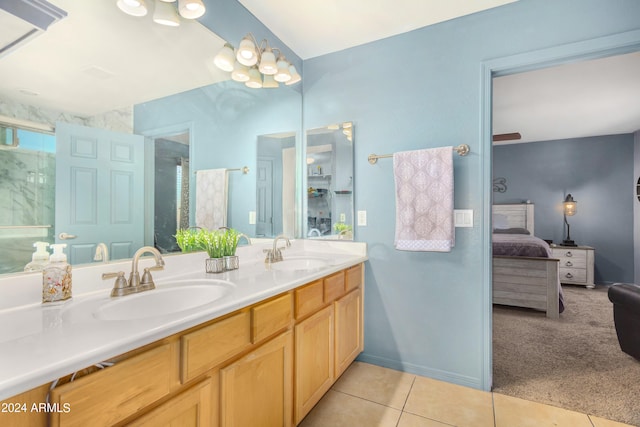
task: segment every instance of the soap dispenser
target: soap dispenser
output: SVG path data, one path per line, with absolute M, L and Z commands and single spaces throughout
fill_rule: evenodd
M 42 271 L 44 267 L 49 261 L 50 256 L 47 250 L 49 243 L 45 242 L 38 241 L 32 245 L 37 249 L 32 255 L 32 261 L 27 264 L 24 269 L 25 272 L 31 272 Z
M 42 303 L 48 303 L 63 302 L 71 298 L 72 294 L 72 280 L 71 265 L 67 263 L 67 257 L 63 250 L 68 245 L 64 244 L 50 244 L 53 251 L 50 257 L 49 262 L 43 269 L 43 286 Z

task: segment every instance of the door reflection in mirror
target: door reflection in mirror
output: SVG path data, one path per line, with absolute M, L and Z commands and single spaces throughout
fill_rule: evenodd
M 306 234 L 307 238 L 353 239 L 353 126 L 351 122 L 342 123 L 307 131 L 307 148 L 306 152 L 307 180 L 307 215 Z
M 296 172 L 296 136 L 294 131 L 282 133 L 258 136 L 257 149 L 256 190 L 256 237 L 273 237 L 283 234 L 287 236 L 294 236 L 296 228 L 295 220 L 296 190 L 295 182 Z

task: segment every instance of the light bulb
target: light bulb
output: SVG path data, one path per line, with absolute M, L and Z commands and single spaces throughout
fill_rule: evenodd
M 233 48 L 229 43 L 225 43 L 223 47 L 214 58 L 214 64 L 219 68 L 224 71 L 228 72 L 232 72 L 236 61 L 234 52 Z

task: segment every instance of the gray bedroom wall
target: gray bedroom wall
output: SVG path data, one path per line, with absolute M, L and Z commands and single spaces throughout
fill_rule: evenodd
M 507 191 L 503 193 L 494 192 L 494 203 L 516 203 L 528 200 L 535 204 L 535 233 L 538 237 L 560 243 L 565 235 L 562 210 L 562 202 L 566 194 L 570 193 L 578 203 L 577 215 L 568 218 L 571 228 L 571 237 L 579 245 L 595 247 L 595 283 L 633 282 L 635 273 L 634 260 L 634 202 L 630 195 L 634 190 L 634 134 L 595 137 L 495 146 L 493 152 L 493 176 L 506 178 Z
M 634 212 L 634 225 L 633 229 L 634 243 L 634 254 L 640 254 L 640 201 L 636 195 L 636 186 L 632 188 Z M 634 182 L 637 182 L 640 176 L 640 130 L 634 133 Z M 635 278 L 636 280 L 640 280 L 640 262 L 634 264 Z

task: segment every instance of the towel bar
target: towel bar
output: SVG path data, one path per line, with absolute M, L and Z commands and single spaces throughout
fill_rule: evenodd
M 460 144 L 459 146 L 455 147 L 453 147 L 453 150 L 457 152 L 460 156 L 465 156 L 470 152 L 470 148 L 469 145 L 465 144 Z M 393 154 L 379 155 L 373 154 L 368 155 L 368 160 L 371 165 L 376 164 L 378 159 L 383 158 L 388 158 L 393 157 Z

